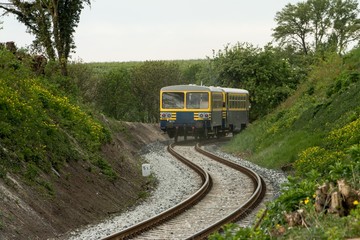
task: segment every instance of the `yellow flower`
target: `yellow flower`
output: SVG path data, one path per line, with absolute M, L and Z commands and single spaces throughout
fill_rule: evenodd
M 310 200 L 308 198 L 304 200 L 304 203 L 305 205 L 309 203 Z
M 353 202 L 353 206 L 354 204 L 355 206 L 359 204 L 359 202 L 360 201 L 356 200 Z

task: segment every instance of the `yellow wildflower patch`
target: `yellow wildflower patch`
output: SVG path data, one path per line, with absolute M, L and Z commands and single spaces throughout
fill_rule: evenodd
M 335 147 L 339 147 L 340 145 L 344 146 L 348 146 L 354 144 L 359 143 L 360 139 L 360 118 L 358 118 L 358 119 L 350 123 L 339 129 L 334 130 L 330 132 L 327 138 L 328 141 Z

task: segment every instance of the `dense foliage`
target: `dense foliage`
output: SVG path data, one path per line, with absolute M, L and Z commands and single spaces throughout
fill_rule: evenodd
M 224 50 L 217 51 L 213 59 L 213 64 L 217 74 L 216 84 L 223 86 L 247 89 L 250 93 L 251 111 L 251 118 L 256 119 L 267 114 L 293 93 L 297 86 L 305 77 L 304 70 L 304 66 L 300 68 L 297 62 L 297 57 L 295 53 L 291 54 L 284 50 L 268 45 L 263 49 L 247 44 L 238 44 L 232 47 L 227 46 Z
M 338 179 L 344 179 L 354 189 L 360 189 L 360 105 L 360 47 L 345 56 L 341 57 L 335 54 L 330 54 L 324 59 L 320 59 L 312 67 L 308 79 L 300 85 L 297 91 L 272 113 L 255 123 L 236 138 L 226 149 L 233 152 L 241 152 L 254 162 L 267 167 L 275 167 L 279 168 L 292 166 L 292 173 L 288 183 L 283 187 L 281 196 L 267 206 L 267 213 L 259 228 L 255 231 L 250 229 L 240 231 L 239 235 L 243 235 L 253 239 L 269 239 L 273 236 L 296 239 L 316 238 L 321 239 L 328 239 L 336 235 L 338 239 L 360 235 L 360 206 L 351 211 L 347 217 L 341 218 L 337 215 L 325 214 L 326 209 L 321 213 L 316 213 L 313 206 L 315 199 L 313 198 L 316 188 L 325 183 L 336 186 Z M 284 213 L 295 211 L 300 208 L 305 211 L 307 226 L 306 230 L 300 226 L 287 228 Z M 357 206 L 358 202 L 355 196 L 353 204 Z
M 85 99 L 93 103 L 106 114 L 120 120 L 148 122 L 157 122 L 159 118 L 159 91 L 163 86 L 182 84 L 192 84 L 244 88 L 250 91 L 251 100 L 251 116 L 253 120 L 266 115 L 288 97 L 305 77 L 307 64 L 300 55 L 290 49 L 282 49 L 268 46 L 263 49 L 240 43 L 232 47 L 228 46 L 223 50 L 219 50 L 212 59 L 202 60 L 174 61 L 153 61 L 126 63 L 96 63 L 80 65 L 76 72 L 89 72 L 88 76 L 86 81 L 77 81 Z M 86 71 L 79 70 L 88 68 Z
M 8 13 L 14 14 L 20 22 L 26 26 L 29 32 L 35 36 L 33 46 L 37 51 L 41 53 L 45 51 L 47 58 L 53 61 L 57 60 L 60 64 L 63 75 L 67 75 L 67 63 L 70 53 L 75 49 L 74 36 L 75 28 L 77 27 L 80 20 L 80 14 L 85 4 L 90 5 L 90 0 L 72 0 L 66 1 L 62 0 L 42 1 L 43 0 L 30 1 L 10 0 L 10 5 L 0 4 L 0 8 L 4 9 Z
M 26 61 L 20 62 L 13 53 L 5 50 L 0 50 L 0 152 L 0 177 L 5 177 L 8 172 L 18 172 L 31 182 L 43 183 L 40 177 L 42 172 L 49 174 L 54 171 L 59 171 L 66 162 L 80 160 L 89 160 L 102 171 L 111 178 L 116 177 L 105 160 L 98 155 L 101 144 L 109 140 L 109 132 L 92 116 L 72 99 L 62 91 L 58 89 L 58 85 L 42 77 L 36 76 L 26 64 Z M 65 79 L 59 75 L 57 79 Z
M 352 43 L 356 43 L 360 38 L 360 33 L 358 1 L 354 0 L 341 1 L 337 0 L 309 0 L 299 2 L 295 4 L 288 4 L 280 11 L 276 15 L 275 19 L 277 26 L 274 30 L 273 37 L 283 45 L 290 45 L 302 51 L 305 55 L 316 52 L 325 52 L 329 50 L 335 51 L 340 54 L 344 53 L 348 46 Z
M 106 114 L 119 120 L 139 122 L 157 122 L 159 118 L 159 92 L 162 87 L 171 85 L 207 82 L 212 73 L 209 69 L 209 60 L 180 60 L 178 61 L 153 61 L 139 62 L 107 63 L 73 64 L 69 66 L 69 73 L 75 80 L 82 96 L 84 100 L 94 105 Z

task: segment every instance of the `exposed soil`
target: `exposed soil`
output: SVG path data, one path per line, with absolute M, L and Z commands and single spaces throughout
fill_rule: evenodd
M 126 129 L 115 134 L 111 143 L 103 146 L 102 153 L 120 177 L 113 182 L 90 165 L 88 161 L 71 161 L 58 172 L 55 171 L 45 176 L 46 180 L 51 183 L 55 194 L 51 196 L 44 189 L 27 184 L 18 176 L 9 174 L 7 178 L 0 180 L 0 239 L 42 239 L 55 238 L 69 231 L 87 224 L 96 222 L 107 217 L 112 214 L 120 212 L 140 201 L 144 191 L 147 191 L 149 183 L 141 175 L 141 160 L 136 156 L 139 149 L 150 142 L 167 140 L 167 136 L 161 133 L 157 124 L 127 123 L 119 123 L 120 127 Z

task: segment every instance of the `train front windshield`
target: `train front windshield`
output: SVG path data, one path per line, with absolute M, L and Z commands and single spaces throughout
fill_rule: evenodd
M 162 95 L 162 108 L 165 109 L 184 109 L 185 107 L 185 93 L 181 92 L 163 92 Z M 187 92 L 186 95 L 186 109 L 207 109 L 209 106 L 209 94 L 206 92 Z
M 184 93 L 182 92 L 164 92 L 162 95 L 162 108 L 167 109 L 183 109 L 184 107 Z
M 186 95 L 186 108 L 189 109 L 207 109 L 209 104 L 209 96 L 207 92 L 206 93 L 196 92 L 188 92 Z

